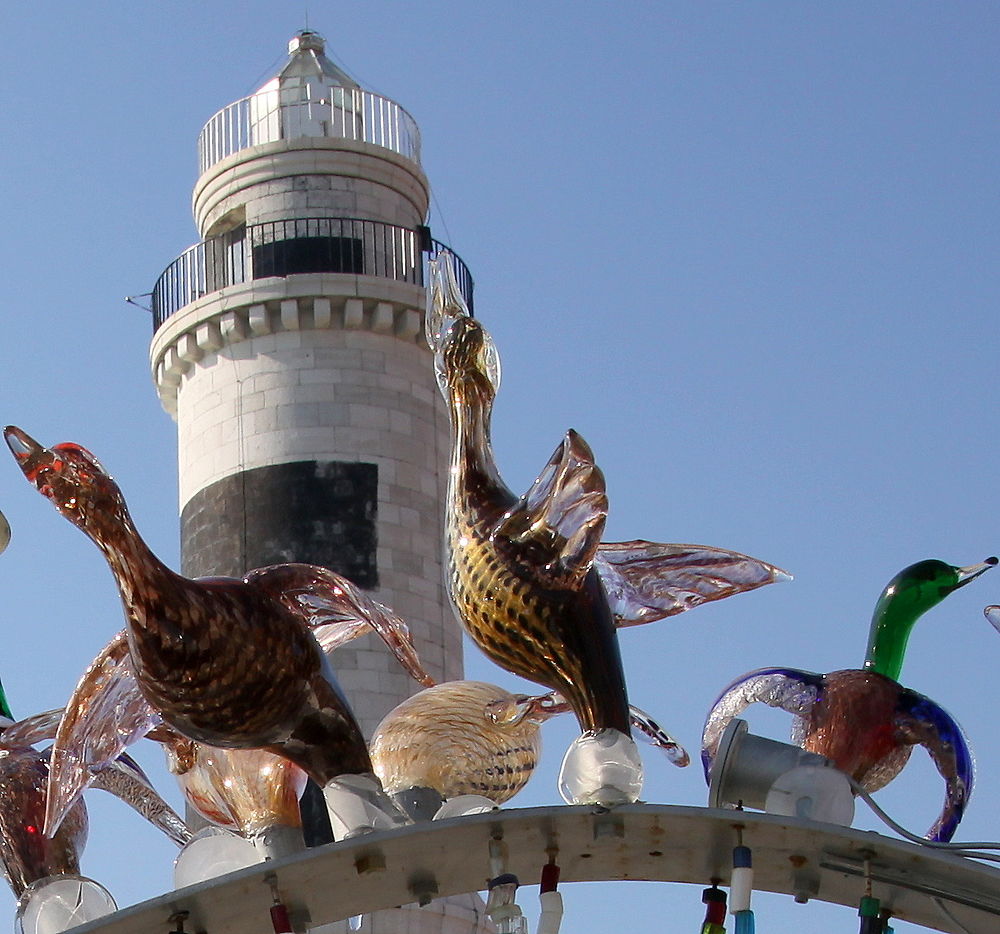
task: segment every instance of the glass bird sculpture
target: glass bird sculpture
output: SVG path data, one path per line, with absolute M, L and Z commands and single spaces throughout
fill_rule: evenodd
M 553 695 L 536 696 L 516 695 L 490 683 L 460 679 L 428 687 L 397 705 L 376 728 L 369 745 L 375 771 L 387 792 L 414 817 L 414 806 L 407 803 L 430 801 L 430 809 L 419 816 L 430 817 L 444 801 L 460 795 L 480 795 L 502 805 L 520 791 L 530 778 L 541 753 L 540 724 L 566 707 Z
M 903 768 L 916 744 L 925 747 L 945 782 L 945 802 L 939 817 L 925 836 L 932 841 L 950 841 L 961 819 L 973 785 L 973 761 L 960 725 L 934 701 L 898 683 L 909 634 L 919 617 L 950 594 L 998 563 L 995 557 L 984 562 L 967 567 L 956 567 L 937 560 L 925 560 L 909 566 L 894 577 L 884 589 L 874 610 L 863 668 L 822 674 L 787 668 L 765 668 L 743 675 L 724 690 L 708 714 L 702 738 L 702 756 L 707 780 L 710 776 L 721 737 L 727 725 L 752 703 L 763 703 L 793 714 L 792 742 L 805 750 L 825 756 L 869 793 L 887 785 Z
M 551 717 L 570 711 L 568 703 L 556 691 L 541 695 L 514 694 L 494 684 L 467 680 L 441 683 L 420 691 L 393 708 L 376 728 L 369 745 L 375 771 L 386 790 L 413 819 L 429 819 L 444 802 L 467 794 L 486 798 L 498 806 L 512 799 L 528 783 L 541 756 L 541 725 Z M 632 723 L 654 745 L 664 751 L 671 760 L 686 765 L 687 755 L 681 746 L 643 712 L 634 707 L 629 709 Z
M 192 580 L 171 571 L 145 544 L 132 522 L 120 489 L 95 457 L 77 444 L 62 444 L 47 449 L 15 426 L 8 426 L 3 433 L 24 475 L 65 517 L 85 533 L 103 553 L 117 582 L 127 623 L 126 636 L 130 659 L 141 694 L 168 727 L 196 742 L 227 748 L 263 748 L 293 761 L 322 787 L 343 775 L 361 775 L 376 783 L 364 737 L 323 652 L 307 621 L 323 612 L 324 599 L 338 607 L 349 585 L 331 572 L 305 565 L 282 565 L 252 572 L 243 579 L 215 578 Z
M 169 771 L 175 776 L 188 804 L 207 821 L 253 843 L 265 858 L 297 851 L 303 847 L 299 801 L 307 782 L 306 773 L 289 760 L 262 749 L 228 749 L 197 743 L 163 726 L 147 735 L 164 746 Z
M 622 755 L 624 773 L 635 768 L 639 756 L 631 749 L 629 706 L 615 628 L 664 618 L 700 604 L 788 577 L 779 569 L 743 555 L 701 546 L 658 544 L 640 541 L 601 545 L 607 510 L 604 480 L 585 441 L 573 430 L 568 433 L 529 491 L 519 499 L 504 483 L 495 461 L 490 438 L 491 409 L 501 379 L 499 357 L 490 335 L 468 312 L 454 279 L 450 255 L 434 261 L 426 327 L 438 383 L 450 411 L 452 441 L 446 519 L 449 593 L 465 630 L 486 655 L 506 670 L 559 692 L 567 700 L 598 760 L 605 755 L 597 747 L 606 745 L 611 757 Z M 597 788 L 569 793 L 575 802 L 608 804 L 637 799 L 638 787 L 617 791 L 596 776 Z
M 53 748 L 52 789 L 47 828 L 57 827 L 64 813 L 82 793 L 93 772 L 116 758 L 125 748 L 145 736 L 164 745 L 170 771 L 174 774 L 189 805 L 208 821 L 253 841 L 280 828 L 300 828 L 299 801 L 307 774 L 288 759 L 262 749 L 225 749 L 193 741 L 164 724 L 162 717 L 141 692 L 133 667 L 125 631 L 119 633 L 102 651 L 82 675 L 70 699 Z M 328 658 L 341 645 L 376 628 L 406 669 L 422 684 L 434 683 L 421 664 L 406 624 L 392 611 L 367 597 L 356 587 L 323 568 L 301 565 L 288 565 L 252 572 L 247 578 L 269 577 L 281 584 L 284 601 L 301 609 L 319 644 Z
M 3 689 L 0 685 L 0 856 L 5 876 L 15 896 L 19 898 L 35 883 L 53 876 L 80 876 L 80 857 L 87 840 L 89 824 L 86 806 L 82 799 L 75 802 L 56 834 L 49 839 L 42 831 L 46 804 L 49 769 L 49 749 L 38 750 L 34 746 L 51 741 L 63 710 L 57 709 L 14 722 Z M 93 784 L 118 796 L 166 834 L 180 847 L 192 837 L 183 821 L 154 790 L 140 767 L 126 755 L 94 772 Z
M 987 619 L 999 633 L 1000 631 L 1000 606 L 994 605 L 984 608 L 984 613 Z

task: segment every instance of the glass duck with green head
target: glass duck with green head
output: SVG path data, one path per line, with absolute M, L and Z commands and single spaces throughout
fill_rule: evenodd
M 901 685 L 898 680 L 910 632 L 918 619 L 933 606 L 998 563 L 993 556 L 978 564 L 960 568 L 935 559 L 918 562 L 899 572 L 884 589 L 874 610 L 863 668 L 821 674 L 789 668 L 765 668 L 743 675 L 724 689 L 709 712 L 703 732 L 702 757 L 707 780 L 710 775 L 721 737 L 727 725 L 752 703 L 763 703 L 795 715 L 791 741 L 808 751 L 825 756 L 866 791 L 873 792 L 885 786 L 901 771 L 916 744 L 925 747 L 945 782 L 945 803 L 937 820 L 925 836 L 934 841 L 950 841 L 960 821 L 973 785 L 972 757 L 960 726 L 946 711 L 930 699 Z

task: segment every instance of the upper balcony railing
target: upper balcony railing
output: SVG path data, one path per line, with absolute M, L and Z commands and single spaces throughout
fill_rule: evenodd
M 369 220 L 345 218 L 301 218 L 242 226 L 223 235 L 199 242 L 182 253 L 160 276 L 151 294 L 154 334 L 170 316 L 188 304 L 228 286 L 258 279 L 308 273 L 334 273 L 371 276 L 422 286 L 426 283 L 426 263 L 447 247 L 423 235 L 421 231 Z M 473 279 L 463 261 L 453 253 L 458 284 L 471 312 L 473 305 Z
M 420 134 L 415 120 L 394 101 L 362 89 L 331 87 L 326 98 L 307 101 L 282 102 L 280 89 L 260 91 L 223 108 L 206 123 L 199 136 L 198 145 L 200 174 L 223 159 L 245 148 L 259 144 L 306 137 L 339 138 L 361 141 L 386 148 L 420 164 Z

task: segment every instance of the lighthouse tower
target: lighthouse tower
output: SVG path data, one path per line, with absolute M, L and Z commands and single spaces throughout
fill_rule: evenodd
M 326 57 L 321 36 L 305 30 L 292 39 L 286 66 L 255 93 L 220 110 L 204 127 L 198 141 L 200 172 L 193 192 L 193 213 L 201 239 L 166 268 L 153 289 L 154 334 L 149 355 L 159 398 L 178 425 L 182 569 L 187 576 L 242 576 L 248 569 L 286 562 L 318 564 L 340 572 L 406 619 L 424 666 L 437 681 L 462 677 L 461 637 L 443 588 L 442 555 L 448 425 L 423 330 L 426 262 L 441 248 L 426 226 L 430 187 L 420 165 L 419 130 L 399 104 L 363 89 Z M 332 662 L 366 736 L 387 712 L 419 688 L 374 635 L 337 650 Z M 362 928 L 370 934 L 454 934 L 492 930 L 475 894 L 442 900 L 419 910 L 391 909 L 365 917 Z M 314 842 L 324 842 L 315 817 L 325 813 L 320 793 L 307 794 L 302 803 Z M 473 281 L 459 260 L 458 277 L 471 307 Z
M 305 30 L 291 40 L 287 65 L 255 93 L 224 108 L 208 121 L 199 138 L 200 173 L 193 192 L 193 214 L 202 239 L 168 266 L 153 289 L 152 372 L 162 404 L 178 423 L 182 567 L 186 576 L 241 575 L 251 568 L 292 561 L 323 565 L 343 574 L 405 617 L 425 666 L 437 680 L 462 677 L 461 637 L 444 594 L 441 562 L 447 423 L 422 329 L 426 259 L 440 248 L 426 226 L 430 187 L 420 165 L 419 130 L 399 104 L 361 88 L 326 57 L 321 36 Z M 371 635 L 337 651 L 333 665 L 367 736 L 384 714 L 418 687 Z M 459 276 L 471 302 L 471 278 L 460 263 Z

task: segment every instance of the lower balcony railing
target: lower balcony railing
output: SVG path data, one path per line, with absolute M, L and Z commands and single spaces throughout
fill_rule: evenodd
M 172 314 L 188 304 L 225 287 L 257 279 L 308 273 L 334 273 L 371 276 L 423 286 L 426 280 L 426 263 L 447 247 L 426 235 L 426 229 L 416 230 L 369 220 L 344 218 L 300 218 L 243 226 L 190 247 L 163 271 L 151 293 L 154 334 Z M 457 281 L 471 311 L 473 306 L 473 280 L 463 261 L 455 255 Z

